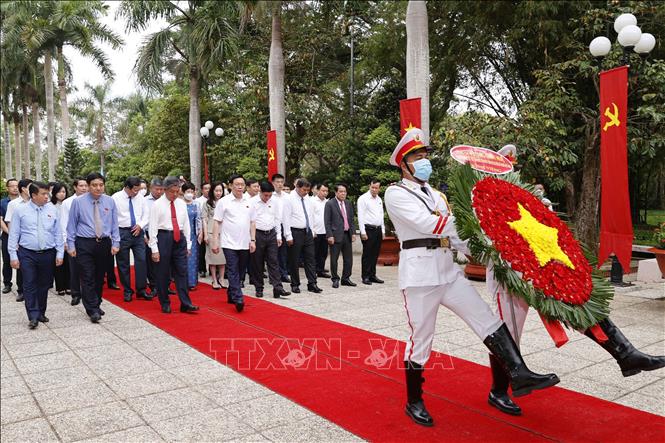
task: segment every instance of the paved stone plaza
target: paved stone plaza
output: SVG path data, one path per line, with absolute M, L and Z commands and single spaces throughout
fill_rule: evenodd
M 50 295 L 47 315 L 51 321 L 29 332 L 23 304 L 14 302 L 15 294 L 11 293 L 1 297 L 1 442 L 69 441 L 344 441 L 359 440 L 354 435 L 209 358 L 150 324 L 109 303 L 103 303 L 106 315 L 98 326 L 89 322 L 81 306 L 71 307 L 69 296 Z M 533 311 L 527 320 L 522 349 L 531 370 L 556 372 L 562 380 L 560 386 L 625 405 L 665 416 L 665 369 L 624 378 L 610 355 L 581 334 L 569 333 L 571 342 L 557 350 Z M 332 290 L 328 281 L 318 282 L 324 291 L 320 296 L 305 292 L 291 296 L 289 300 L 265 299 L 291 308 L 402 340 L 408 336 L 403 304 L 397 288 L 397 268 L 379 267 L 379 277 L 386 280 L 386 284 Z M 647 353 L 665 354 L 665 284 L 639 284 L 619 290 L 614 300 L 612 318 L 635 345 Z M 484 346 L 463 322 L 442 307 L 440 312 L 434 346 L 437 350 L 487 366 L 487 352 Z M 485 298 L 484 283 L 474 283 Z M 440 416 L 438 425 L 445 426 L 445 416 Z

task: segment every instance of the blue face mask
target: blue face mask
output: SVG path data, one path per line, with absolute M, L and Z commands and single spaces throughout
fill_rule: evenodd
M 412 163 L 414 170 L 413 176 L 418 179 L 424 182 L 428 181 L 432 173 L 432 167 L 430 162 L 428 158 L 423 158 Z

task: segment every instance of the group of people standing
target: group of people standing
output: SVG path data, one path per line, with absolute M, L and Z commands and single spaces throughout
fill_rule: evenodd
M 332 287 L 357 286 L 351 279 L 353 261 L 352 244 L 356 239 L 355 207 L 347 200 L 347 185 L 339 184 L 334 187 L 334 197 L 328 198 L 329 187 L 323 184 L 314 187 L 304 178 L 296 179 L 292 192 L 288 192 L 282 175 L 276 174 L 268 181 L 245 180 L 241 175 L 233 175 L 228 182 L 203 183 L 199 198 L 194 185 L 179 177 L 154 178 L 149 184 L 138 177 L 128 177 L 118 192 L 107 195 L 105 176 L 93 172 L 85 178 L 76 178 L 72 184 L 73 194 L 69 197 L 66 184 L 35 182 L 29 179 L 7 180 L 8 196 L 0 202 L 0 226 L 2 230 L 3 270 L 3 293 L 11 292 L 14 268 L 16 272 L 17 301 L 25 303 L 31 330 L 46 320 L 47 293 L 54 283 L 58 295 L 71 294 L 71 305 L 82 303 L 91 321 L 96 324 L 104 314 L 101 304 L 104 281 L 111 289 L 123 289 L 124 301 L 159 299 L 162 312 L 171 313 L 170 294 L 179 296 L 181 312 L 195 312 L 199 308 L 192 303 L 189 292 L 196 288 L 199 278 L 211 276 L 213 290 L 228 288 L 228 300 L 240 313 L 244 308 L 243 290 L 247 274 L 258 298 L 264 296 L 264 281 L 267 277 L 276 299 L 301 292 L 299 267 L 304 267 L 308 292 L 321 293 L 317 278 L 331 278 Z M 362 280 L 363 284 L 384 283 L 376 275 L 376 266 L 382 238 L 385 233 L 383 204 L 379 194 L 381 184 L 373 179 L 367 192 L 358 199 L 357 217 L 363 249 Z M 343 263 L 340 277 L 338 263 L 341 254 Z M 330 273 L 324 266 L 330 255 Z M 121 285 L 116 284 L 115 263 Z M 283 284 L 290 284 L 289 292 Z

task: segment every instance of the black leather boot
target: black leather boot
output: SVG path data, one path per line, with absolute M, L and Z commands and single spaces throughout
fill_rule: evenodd
M 557 384 L 560 380 L 556 374 L 537 374 L 528 369 L 507 327 L 504 322 L 496 331 L 485 338 L 484 343 L 496 358 L 505 371 L 509 378 L 513 394 L 516 398 L 530 393 L 534 390 L 543 389 Z
M 488 400 L 489 404 L 504 413 L 517 416 L 522 415 L 522 409 L 515 403 L 513 401 L 508 394 L 508 389 L 510 380 L 499 362 L 494 355 L 490 354 L 490 366 L 492 371 L 493 381 L 492 387 L 489 393 Z
M 426 409 L 422 397 L 422 386 L 424 379 L 422 376 L 424 370 L 422 366 L 416 363 L 409 361 L 405 361 L 406 373 L 407 399 L 407 404 L 405 408 L 406 414 L 417 424 L 430 427 L 434 424 L 432 418 Z
M 586 335 L 599 344 L 617 361 L 624 377 L 635 375 L 643 371 L 650 371 L 665 367 L 665 356 L 652 356 L 644 353 L 635 348 L 630 341 L 626 338 L 618 327 L 607 317 L 598 324 L 608 338 L 605 343 L 600 343 L 589 330 L 584 331 Z

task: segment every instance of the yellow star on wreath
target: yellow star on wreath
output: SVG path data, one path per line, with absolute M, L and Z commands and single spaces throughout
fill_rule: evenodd
M 575 270 L 575 267 L 564 251 L 559 247 L 558 240 L 558 230 L 541 223 L 526 209 L 518 202 L 518 207 L 521 217 L 520 219 L 512 222 L 508 222 L 509 226 L 523 237 L 535 255 L 541 267 L 553 260 L 558 260 L 570 268 Z

